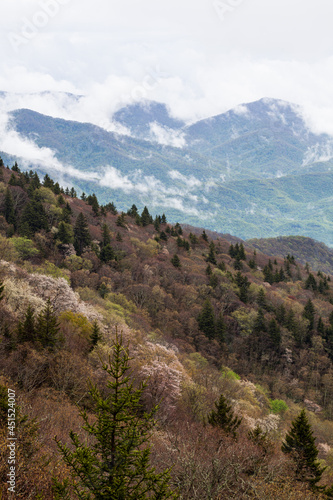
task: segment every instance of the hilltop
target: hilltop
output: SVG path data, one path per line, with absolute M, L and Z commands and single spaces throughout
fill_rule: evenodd
M 306 236 L 333 246 L 332 197 L 332 138 L 326 134 L 316 134 L 309 128 L 300 108 L 288 102 L 266 98 L 252 103 L 246 103 L 224 113 L 189 124 L 175 118 L 163 103 L 149 102 L 136 103 L 119 110 L 104 123 L 93 124 L 47 116 L 30 109 L 17 109 L 5 114 L 6 127 L 3 132 L 3 146 L 0 150 L 5 163 L 11 164 L 16 160 L 27 168 L 37 169 L 41 175 L 51 173 L 58 182 L 74 186 L 78 193 L 94 191 L 102 204 L 112 198 L 119 209 L 125 211 L 133 202 L 138 206 L 148 205 L 156 214 L 167 210 L 170 222 L 181 220 L 185 223 L 219 232 L 232 234 L 243 239 L 256 238 L 267 238 L 290 234 Z M 5 141 L 6 134 L 10 134 L 16 141 Z
M 94 194 L 82 194 L 78 199 L 75 187 L 64 189 L 47 175 L 41 180 L 36 172 L 23 172 L 17 164 L 10 169 L 2 165 L 0 172 L 0 257 L 1 393 L 1 403 L 4 408 L 7 387 L 15 388 L 22 413 L 27 415 L 28 426 L 22 434 L 20 447 L 30 453 L 28 466 L 23 450 L 19 456 L 20 472 L 18 482 L 22 498 L 31 492 L 52 499 L 51 475 L 66 479 L 69 471 L 62 465 L 52 435 L 67 443 L 69 428 L 83 436 L 77 409 L 91 410 L 86 383 L 88 377 L 104 392 L 106 388 L 100 361 L 107 362 L 117 330 L 128 341 L 135 384 L 150 378 L 141 404 L 147 412 L 159 401 L 158 425 L 151 437 L 153 465 L 159 470 L 172 465 L 171 482 L 183 499 L 222 498 L 267 498 L 293 494 L 295 499 L 320 498 L 320 493 L 311 493 L 306 481 L 296 481 L 294 463 L 280 451 L 285 434 L 301 409 L 305 408 L 315 436 L 320 458 L 331 467 L 333 440 L 333 291 L 331 275 L 304 267 L 292 253 L 274 256 L 266 255 L 237 240 L 230 242 L 220 237 L 213 239 L 204 229 L 196 233 L 177 223 L 168 223 L 168 214 L 152 214 L 150 208 L 131 205 L 121 213 L 111 199 L 102 204 Z M 243 420 L 237 432 L 238 440 L 208 423 L 207 418 L 222 393 L 229 400 L 233 413 Z M 48 332 L 36 325 L 45 325 L 46 313 L 56 321 Z M 249 431 L 261 427 L 265 441 L 256 440 Z M 332 484 L 332 473 L 329 467 L 324 474 L 322 484 Z M 1 461 L 1 475 L 5 477 L 6 463 Z M 5 419 L 0 430 L 5 437 Z

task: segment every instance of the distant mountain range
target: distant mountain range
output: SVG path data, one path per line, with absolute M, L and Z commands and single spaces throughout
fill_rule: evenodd
M 126 210 L 134 202 L 141 210 L 146 204 L 153 214 L 165 212 L 171 221 L 180 221 L 220 232 L 233 234 L 243 239 L 272 237 L 292 234 L 311 237 L 333 247 L 333 138 L 325 134 L 315 134 L 309 130 L 298 107 L 287 102 L 271 99 L 263 99 L 257 102 L 241 105 L 226 113 L 188 125 L 172 117 L 165 105 L 154 102 L 139 103 L 120 109 L 112 118 L 116 128 L 126 132 L 121 135 L 91 124 L 64 120 L 43 115 L 28 109 L 18 109 L 10 113 L 10 127 L 40 148 L 48 148 L 53 152 L 55 161 L 29 160 L 18 158 L 18 162 L 44 172 L 49 171 L 64 184 L 73 185 L 78 191 L 95 192 L 102 202 L 114 201 L 119 209 Z M 15 159 L 4 149 L 1 154 L 6 163 Z M 61 170 L 58 161 L 64 166 Z

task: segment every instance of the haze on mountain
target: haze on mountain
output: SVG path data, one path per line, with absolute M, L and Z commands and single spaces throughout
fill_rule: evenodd
M 332 245 L 331 180 L 330 166 L 333 105 L 333 89 L 326 83 L 332 80 L 333 72 L 331 25 L 333 6 L 326 0 L 286 1 L 238 0 L 181 2 L 144 0 L 139 4 L 131 0 L 124 2 L 79 0 L 18 1 L 7 3 L 1 18 L 0 109 L 0 150 L 5 160 L 22 159 L 24 165 L 56 173 L 64 183 L 86 191 L 95 190 L 103 201 L 113 197 L 121 209 L 133 200 L 141 206 L 149 200 L 153 209 L 168 211 L 170 220 L 181 220 L 245 238 L 292 234 L 310 236 Z

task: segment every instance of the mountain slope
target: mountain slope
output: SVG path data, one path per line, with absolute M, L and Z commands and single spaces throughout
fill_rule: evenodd
M 119 111 L 115 116 L 121 124 L 129 128 L 136 137 L 114 134 L 94 125 L 52 118 L 26 109 L 11 112 L 11 125 L 23 138 L 27 138 L 40 148 L 50 148 L 56 157 L 65 167 L 57 174 L 54 163 L 45 164 L 31 161 L 30 166 L 38 168 L 41 172 L 50 171 L 64 183 L 75 186 L 78 191 L 94 192 L 105 202 L 113 199 L 121 210 L 132 202 L 141 208 L 148 203 L 155 212 L 168 211 L 170 220 L 182 220 L 186 223 L 221 232 L 227 232 L 244 239 L 268 237 L 292 234 L 307 236 L 333 246 L 332 177 L 331 138 L 324 134 L 316 135 L 309 131 L 296 106 L 280 101 L 265 99 L 236 108 L 222 115 L 187 126 L 170 116 L 165 106 L 157 103 L 148 103 L 130 106 Z M 163 134 L 175 133 L 173 138 L 181 147 L 171 147 Z M 157 128 L 153 134 L 151 126 L 154 122 Z

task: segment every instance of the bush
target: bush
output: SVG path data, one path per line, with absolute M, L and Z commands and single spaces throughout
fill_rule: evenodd
M 275 400 L 270 400 L 270 409 L 272 413 L 277 414 L 283 413 L 287 410 L 289 409 L 286 403 L 282 400 L 277 399 Z

